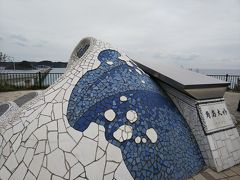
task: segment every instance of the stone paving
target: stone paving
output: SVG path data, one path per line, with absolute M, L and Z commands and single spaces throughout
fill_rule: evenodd
M 224 98 L 226 102 L 228 109 L 233 116 L 234 116 L 236 120 L 240 123 L 240 112 L 237 111 L 238 104 L 240 99 L 240 93 L 232 92 L 227 92 L 224 94 Z
M 9 101 L 13 101 L 19 98 L 20 97 L 21 97 L 26 94 L 33 92 L 40 92 L 43 90 L 25 90 L 23 91 L 16 91 L 4 92 L 0 92 L 0 103 L 3 102 Z
M 190 180 L 240 180 L 240 164 L 229 169 L 218 173 L 213 170 L 209 169 L 209 168 L 196 175 L 191 178 L 187 179 Z
M 20 97 L 14 101 L 19 107 L 20 107 L 27 102 L 31 100 L 39 94 L 36 92 L 31 92 L 29 93 L 28 93 Z

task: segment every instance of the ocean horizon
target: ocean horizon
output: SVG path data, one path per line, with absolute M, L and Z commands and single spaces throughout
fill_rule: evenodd
M 192 71 L 206 75 L 227 75 L 225 74 L 232 75 L 240 75 L 240 69 L 192 69 Z

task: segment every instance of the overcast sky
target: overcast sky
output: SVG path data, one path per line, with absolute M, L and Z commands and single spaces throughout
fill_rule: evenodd
M 83 38 L 87 36 L 92 36 L 102 40 L 107 41 L 123 50 L 132 58 L 136 60 L 139 59 L 147 61 L 161 61 L 164 63 L 178 64 L 188 68 L 240 68 L 240 0 L 128 0 L 19 0 L 0 0 L 0 50 L 15 58 L 16 61 L 27 60 L 31 60 L 36 61 L 46 59 L 54 61 L 67 61 L 75 45 Z

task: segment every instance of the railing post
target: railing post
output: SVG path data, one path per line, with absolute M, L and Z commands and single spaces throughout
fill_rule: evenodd
M 39 78 L 39 88 L 43 87 L 42 86 L 41 78 L 41 74 L 40 70 L 38 74 Z
M 228 81 L 228 76 L 230 75 L 226 74 L 226 79 L 224 80 Z

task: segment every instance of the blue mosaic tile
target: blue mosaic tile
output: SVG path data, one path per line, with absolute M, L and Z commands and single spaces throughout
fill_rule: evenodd
M 82 132 L 86 129 L 92 121 L 105 127 L 105 134 L 107 141 L 120 148 L 122 153 L 123 159 L 129 171 L 134 179 L 183 179 L 201 170 L 204 165 L 203 159 L 197 144 L 186 122 L 170 99 L 158 85 L 146 74 L 140 74 L 135 70 L 138 68 L 136 65 L 130 66 L 124 61 L 118 58 L 122 55 L 116 51 L 111 49 L 100 52 L 98 58 L 101 64 L 97 69 L 87 72 L 78 82 L 72 92 L 69 102 L 67 115 L 70 125 L 77 130 Z M 128 125 L 132 127 L 133 131 L 131 139 L 121 142 L 114 138 L 113 134 L 121 125 Z M 146 135 L 146 130 L 150 128 L 154 128 L 157 134 L 158 138 L 156 143 L 152 143 Z M 133 124 L 126 118 L 126 114 L 129 110 L 133 110 L 137 113 L 138 119 Z M 103 113 L 111 108 L 117 114 L 113 121 L 107 121 Z M 134 139 L 138 137 L 146 138 L 147 142 L 137 144 Z M 120 99 L 121 95 L 127 97 L 127 101 L 122 102 Z M 108 61 L 111 61 L 113 64 L 109 66 Z

